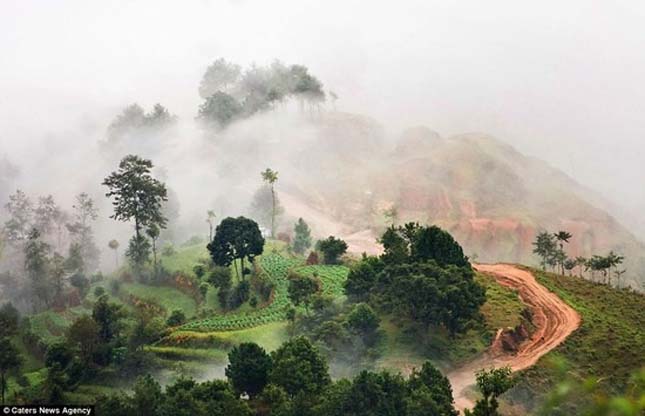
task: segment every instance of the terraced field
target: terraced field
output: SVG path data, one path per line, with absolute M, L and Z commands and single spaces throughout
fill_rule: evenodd
M 258 262 L 261 270 L 275 286 L 272 302 L 264 308 L 241 313 L 231 313 L 200 320 L 190 322 L 181 327 L 181 330 L 204 332 L 229 331 L 251 328 L 257 326 L 279 321 L 286 319 L 286 311 L 291 304 L 288 295 L 288 283 L 287 276 L 290 269 L 301 264 L 301 260 L 297 260 L 286 258 L 275 252 L 261 257 Z
M 345 266 L 339 265 L 311 265 L 300 267 L 294 269 L 295 272 L 303 276 L 316 277 L 321 280 L 323 294 L 336 298 L 344 296 L 344 289 L 343 285 L 347 278 L 350 269 Z

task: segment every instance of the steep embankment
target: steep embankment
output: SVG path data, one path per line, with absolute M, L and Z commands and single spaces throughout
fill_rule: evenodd
M 574 331 L 579 327 L 581 320 L 579 314 L 555 294 L 537 282 L 534 276 L 529 272 L 507 264 L 488 265 L 480 264 L 474 266 L 478 271 L 492 275 L 500 284 L 517 290 L 520 298 L 528 307 L 532 313 L 535 330 L 528 340 L 520 344 L 517 353 L 506 353 L 499 345 L 499 339 L 494 343 L 486 354 L 462 367 L 451 372 L 448 376 L 451 382 L 457 408 L 461 410 L 474 405 L 467 395 L 467 388 L 475 383 L 475 372 L 483 368 L 509 366 L 515 371 L 521 370 L 532 366 L 544 355 L 559 345 Z

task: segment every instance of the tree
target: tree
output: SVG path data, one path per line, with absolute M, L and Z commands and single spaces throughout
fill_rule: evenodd
M 141 233 L 142 228 L 154 226 L 164 230 L 166 223 L 166 219 L 162 212 L 162 205 L 167 199 L 167 191 L 164 184 L 151 176 L 152 162 L 134 155 L 128 155 L 122 159 L 116 172 L 112 172 L 104 181 L 103 185 L 107 186 L 109 190 L 105 195 L 109 198 L 113 198 L 114 212 L 111 216 L 114 220 L 128 222 L 134 219 L 135 225 L 135 236 L 130 244 L 129 254 L 136 264 L 141 266 L 146 257 L 146 250 L 142 249 L 146 239 Z
M 20 315 L 17 309 L 10 302 L 4 304 L 0 309 L 0 338 L 10 337 L 15 335 L 18 331 L 19 323 L 20 319 Z
M 5 394 L 7 385 L 6 376 L 9 371 L 18 369 L 22 363 L 22 359 L 16 347 L 12 343 L 9 338 L 4 337 L 0 339 L 0 386 L 2 402 L 3 406 L 5 403 Z
M 40 197 L 38 205 L 34 211 L 34 227 L 38 229 L 42 235 L 49 235 L 53 230 L 56 218 L 61 216 L 61 211 L 51 195 Z
M 294 234 L 293 249 L 295 253 L 302 255 L 305 251 L 311 247 L 312 243 L 311 231 L 307 223 L 300 217 L 294 227 Z
M 317 293 L 319 289 L 317 281 L 311 277 L 294 274 L 290 276 L 288 289 L 289 297 L 296 306 L 303 304 L 307 311 L 313 299 L 313 295 Z
M 442 267 L 433 262 L 387 266 L 377 277 L 377 284 L 370 295 L 378 299 L 378 303 L 383 305 L 386 309 L 407 317 L 427 327 L 431 325 L 443 325 L 453 335 L 465 328 L 467 323 L 480 317 L 479 309 L 486 302 L 485 289 L 474 280 L 474 273 L 470 267 L 458 267 L 453 265 Z
M 275 351 L 271 355 L 273 362 L 273 366 L 270 374 L 269 381 L 283 388 L 292 398 L 299 393 L 312 394 L 318 394 L 331 383 L 327 364 L 324 359 L 306 337 L 297 337 L 284 343 Z
M 103 295 L 98 299 L 93 308 L 92 315 L 92 319 L 95 321 L 99 328 L 98 335 L 101 343 L 108 343 L 118 337 L 121 330 L 121 325 L 120 320 L 125 317 L 125 313 L 122 309 L 121 305 L 114 303 L 110 303 L 107 295 Z
M 57 343 L 50 344 L 47 348 L 45 356 L 45 366 L 49 368 L 56 364 L 58 364 L 64 370 L 72 361 L 74 357 L 74 351 L 70 347 L 67 342 L 55 342 Z
M 566 231 L 560 231 L 554 234 L 555 239 L 559 242 L 559 250 L 556 254 L 557 260 L 557 264 L 559 264 L 561 268 L 561 274 L 564 275 L 565 266 L 565 262 L 567 257 L 564 251 L 564 243 L 568 243 L 571 238 L 572 238 L 572 234 Z
M 64 391 L 67 384 L 67 379 L 59 363 L 55 363 L 47 369 L 47 376 L 42 385 L 42 397 L 45 403 L 50 404 L 62 404 L 65 400 Z
M 222 58 L 216 60 L 209 66 L 204 74 L 199 86 L 199 94 L 201 98 L 206 99 L 219 91 L 225 91 L 233 84 L 237 81 L 241 73 L 241 69 L 239 65 L 228 62 Z
M 337 264 L 339 261 L 339 257 L 346 253 L 348 246 L 346 242 L 333 236 L 331 236 L 326 239 L 317 241 L 317 249 L 323 253 L 324 257 L 324 262 L 327 264 Z
M 271 357 L 266 353 L 264 349 L 254 343 L 243 343 L 233 348 L 228 355 L 229 363 L 225 370 L 225 374 L 234 388 L 238 395 L 244 393 L 248 394 L 250 398 L 253 398 L 262 391 L 267 384 L 272 365 Z
M 556 242 L 555 237 L 553 234 L 546 232 L 540 232 L 536 237 L 534 244 L 533 242 L 534 248 L 533 253 L 537 254 L 541 259 L 541 265 L 543 270 L 546 270 L 546 266 L 550 263 L 554 256 L 557 250 Z
M 271 189 L 272 202 L 271 217 L 271 237 L 275 239 L 275 226 L 276 208 L 276 204 L 275 183 L 278 179 L 278 172 L 267 168 L 261 174 L 262 178 L 265 182 Z
M 47 254 L 50 246 L 40 240 L 40 232 L 35 228 L 30 232 L 25 249 L 25 269 L 31 282 L 34 293 L 41 304 L 48 305 L 51 298 L 51 288 L 47 276 L 48 261 Z
M 216 217 L 215 211 L 211 210 L 207 210 L 207 217 L 206 221 L 209 225 L 209 237 L 208 242 L 212 241 L 213 237 L 213 231 L 214 221 Z
M 390 208 L 383 210 L 383 214 L 387 222 L 393 227 L 395 226 L 398 219 L 398 211 L 395 205 L 392 205 Z
M 347 323 L 350 328 L 364 335 L 371 335 L 376 332 L 380 324 L 380 319 L 371 307 L 365 303 L 358 303 L 354 307 L 347 318 Z
M 68 256 L 65 262 L 65 269 L 71 273 L 85 273 L 85 263 L 82 254 L 82 249 L 79 243 L 72 243 L 69 247 Z
M 72 344 L 79 349 L 80 355 L 83 362 L 87 367 L 93 362 L 93 355 L 95 352 L 99 343 L 99 333 L 100 329 L 96 322 L 88 315 L 83 315 L 75 321 L 68 330 L 67 337 Z
M 380 257 L 386 264 L 401 264 L 405 263 L 434 261 L 441 265 L 471 266 L 468 259 L 464 254 L 462 248 L 458 243 L 449 233 L 437 226 L 423 226 L 411 222 L 399 227 L 390 226 L 379 240 L 384 248 L 384 254 Z
M 577 266 L 577 263 L 575 259 L 569 259 L 569 258 L 565 260 L 563 264 L 563 268 L 569 272 L 569 276 L 573 275 L 572 274 L 572 270 Z
M 621 264 L 624 260 L 624 257 L 619 255 L 612 250 L 613 251 L 610 251 L 606 258 L 606 262 L 608 266 L 608 270 L 609 284 L 611 287 L 611 271 L 612 267 L 616 267 Z
M 73 222 L 67 225 L 67 229 L 73 237 L 73 242 L 79 245 L 81 249 L 81 255 L 86 266 L 91 271 L 96 270 L 99 264 L 100 252 L 95 243 L 91 223 L 98 218 L 98 211 L 92 198 L 86 193 L 81 193 L 76 196 L 76 201 L 73 207 L 74 209 Z
M 483 398 L 477 401 L 472 413 L 467 411 L 465 416 L 499 416 L 497 398 L 502 394 L 512 387 L 514 382 L 511 376 L 511 371 L 510 367 L 492 368 L 489 370 L 480 370 L 476 375 L 477 386 L 481 393 Z
M 359 262 L 351 267 L 348 277 L 344 284 L 345 292 L 350 299 L 357 301 L 364 301 L 368 299 L 370 293 L 377 283 L 377 278 L 380 272 L 382 272 L 385 266 L 384 261 L 377 257 L 373 256 L 366 256 Z
M 108 247 L 114 251 L 115 257 L 115 265 L 118 270 L 119 264 L 118 257 L 119 259 L 118 253 L 119 243 L 117 240 L 113 239 L 114 240 L 110 240 L 108 244 Z
M 134 392 L 133 401 L 135 413 L 137 415 L 152 415 L 159 414 L 158 409 L 162 400 L 162 392 L 160 384 L 149 374 L 138 378 L 134 386 Z
M 283 213 L 284 209 L 281 204 L 279 196 L 273 192 L 271 187 L 265 184 L 260 186 L 254 194 L 251 203 L 249 213 L 253 218 L 257 220 L 260 225 L 270 231 L 272 228 L 272 220 L 275 228 L 278 226 L 280 217 Z
M 184 313 L 181 309 L 175 309 L 168 318 L 166 322 L 168 326 L 174 327 L 182 324 L 186 321 L 186 317 Z
M 245 258 L 251 263 L 255 257 L 263 253 L 264 239 L 256 222 L 247 218 L 241 216 L 236 218 L 229 217 L 224 219 L 217 227 L 213 239 L 207 246 L 214 263 L 219 266 L 227 266 L 234 265 L 239 278 L 240 277 L 235 260 L 239 259 L 241 268 L 242 279 L 247 272 L 245 265 Z
M 200 106 L 197 118 L 206 124 L 223 129 L 239 118 L 243 111 L 241 104 L 232 96 L 223 92 L 219 91 L 205 99 L 204 103 Z
M 414 369 L 409 379 L 409 386 L 415 390 L 421 387 L 426 388 L 432 401 L 436 407 L 436 414 L 443 416 L 458 416 L 459 413 L 454 409 L 453 403 L 454 403 L 451 386 L 449 380 L 436 368 L 427 360 L 422 366 L 421 370 Z
M 54 299 L 58 301 L 62 298 L 65 283 L 64 279 L 66 274 L 65 265 L 65 260 L 62 256 L 55 252 L 51 259 L 50 264 L 50 271 L 51 283 L 53 288 L 54 294 Z
M 582 278 L 583 268 L 586 264 L 587 263 L 587 259 L 585 257 L 581 256 L 577 256 L 575 259 L 576 265 L 578 268 L 578 277 Z
M 152 242 L 153 262 L 153 269 L 156 276 L 157 272 L 157 239 L 159 238 L 160 230 L 156 224 L 152 224 L 146 229 L 146 233 Z
M 27 239 L 32 228 L 33 206 L 30 200 L 24 192 L 18 189 L 15 193 L 9 196 L 9 201 L 6 203 L 5 207 L 9 214 L 9 219 L 4 223 L 3 233 L 5 237 L 10 243 L 15 244 L 19 243 Z

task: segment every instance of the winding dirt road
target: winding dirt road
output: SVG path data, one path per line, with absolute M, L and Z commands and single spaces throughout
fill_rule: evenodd
M 475 385 L 475 373 L 483 368 L 510 366 L 513 371 L 521 370 L 532 366 L 544 355 L 560 344 L 574 331 L 579 327 L 581 321 L 578 313 L 555 294 L 537 282 L 534 276 L 529 272 L 508 264 L 478 264 L 473 266 L 480 272 L 492 275 L 500 284 L 517 290 L 520 298 L 529 308 L 533 316 L 534 331 L 530 338 L 520 344 L 519 349 L 516 353 L 510 353 L 505 351 L 500 347 L 499 342 L 494 342 L 487 352 L 473 361 L 447 374 L 452 386 L 456 406 L 461 412 L 465 408 L 471 408 L 474 404 L 467 394 L 469 386 Z
M 560 344 L 574 331 L 579 327 L 581 321 L 579 314 L 556 295 L 538 283 L 531 273 L 509 264 L 477 264 L 473 266 L 479 271 L 492 275 L 500 284 L 517 290 L 519 297 L 531 312 L 535 329 L 530 338 L 521 343 L 517 352 L 512 353 L 504 350 L 498 337 L 490 348 L 479 357 L 463 366 L 452 371 L 447 374 L 452 386 L 456 406 L 461 412 L 465 408 L 472 408 L 474 404 L 468 394 L 470 386 L 475 385 L 475 373 L 484 368 L 510 366 L 513 371 L 518 371 L 532 366 L 544 355 Z M 359 253 L 379 254 L 382 250 L 369 230 L 358 232 L 352 231 L 352 227 L 339 223 L 327 213 L 313 208 L 291 195 L 281 192 L 281 198 L 287 210 L 295 215 L 304 216 L 320 235 L 336 235 L 342 238 L 348 243 L 350 252 Z

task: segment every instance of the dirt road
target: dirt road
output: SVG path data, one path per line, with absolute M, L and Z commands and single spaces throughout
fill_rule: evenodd
M 474 266 L 478 271 L 492 275 L 500 284 L 517 290 L 520 298 L 529 308 L 532 313 L 535 330 L 529 339 L 520 344 L 519 350 L 515 353 L 506 352 L 495 343 L 491 346 L 488 352 L 470 363 L 447 374 L 452 386 L 456 407 L 461 411 L 465 408 L 472 408 L 473 402 L 467 395 L 468 387 L 475 383 L 475 372 L 483 368 L 509 366 L 515 371 L 522 370 L 535 364 L 539 358 L 550 351 L 564 341 L 580 324 L 580 315 L 556 295 L 538 283 L 533 275 L 529 272 L 507 264 L 497 264 L 493 265 L 479 264 Z
M 580 315 L 556 295 L 538 283 L 531 273 L 508 264 L 479 264 L 473 266 L 480 272 L 491 274 L 500 284 L 517 290 L 520 298 L 528 307 L 532 313 L 535 330 L 529 339 L 520 344 L 518 352 L 512 353 L 504 351 L 499 342 L 494 342 L 487 352 L 473 361 L 447 374 L 452 386 L 456 407 L 461 411 L 465 408 L 471 408 L 474 404 L 467 394 L 470 386 L 475 385 L 475 373 L 482 368 L 509 366 L 515 371 L 522 370 L 535 364 L 538 359 L 564 341 L 580 324 Z M 378 254 L 382 251 L 371 231 L 367 230 L 356 232 L 348 225 L 337 222 L 329 213 L 315 209 L 289 194 L 281 193 L 281 199 L 288 212 L 305 217 L 318 235 L 335 235 L 344 239 L 349 245 L 349 252 L 360 253 Z

